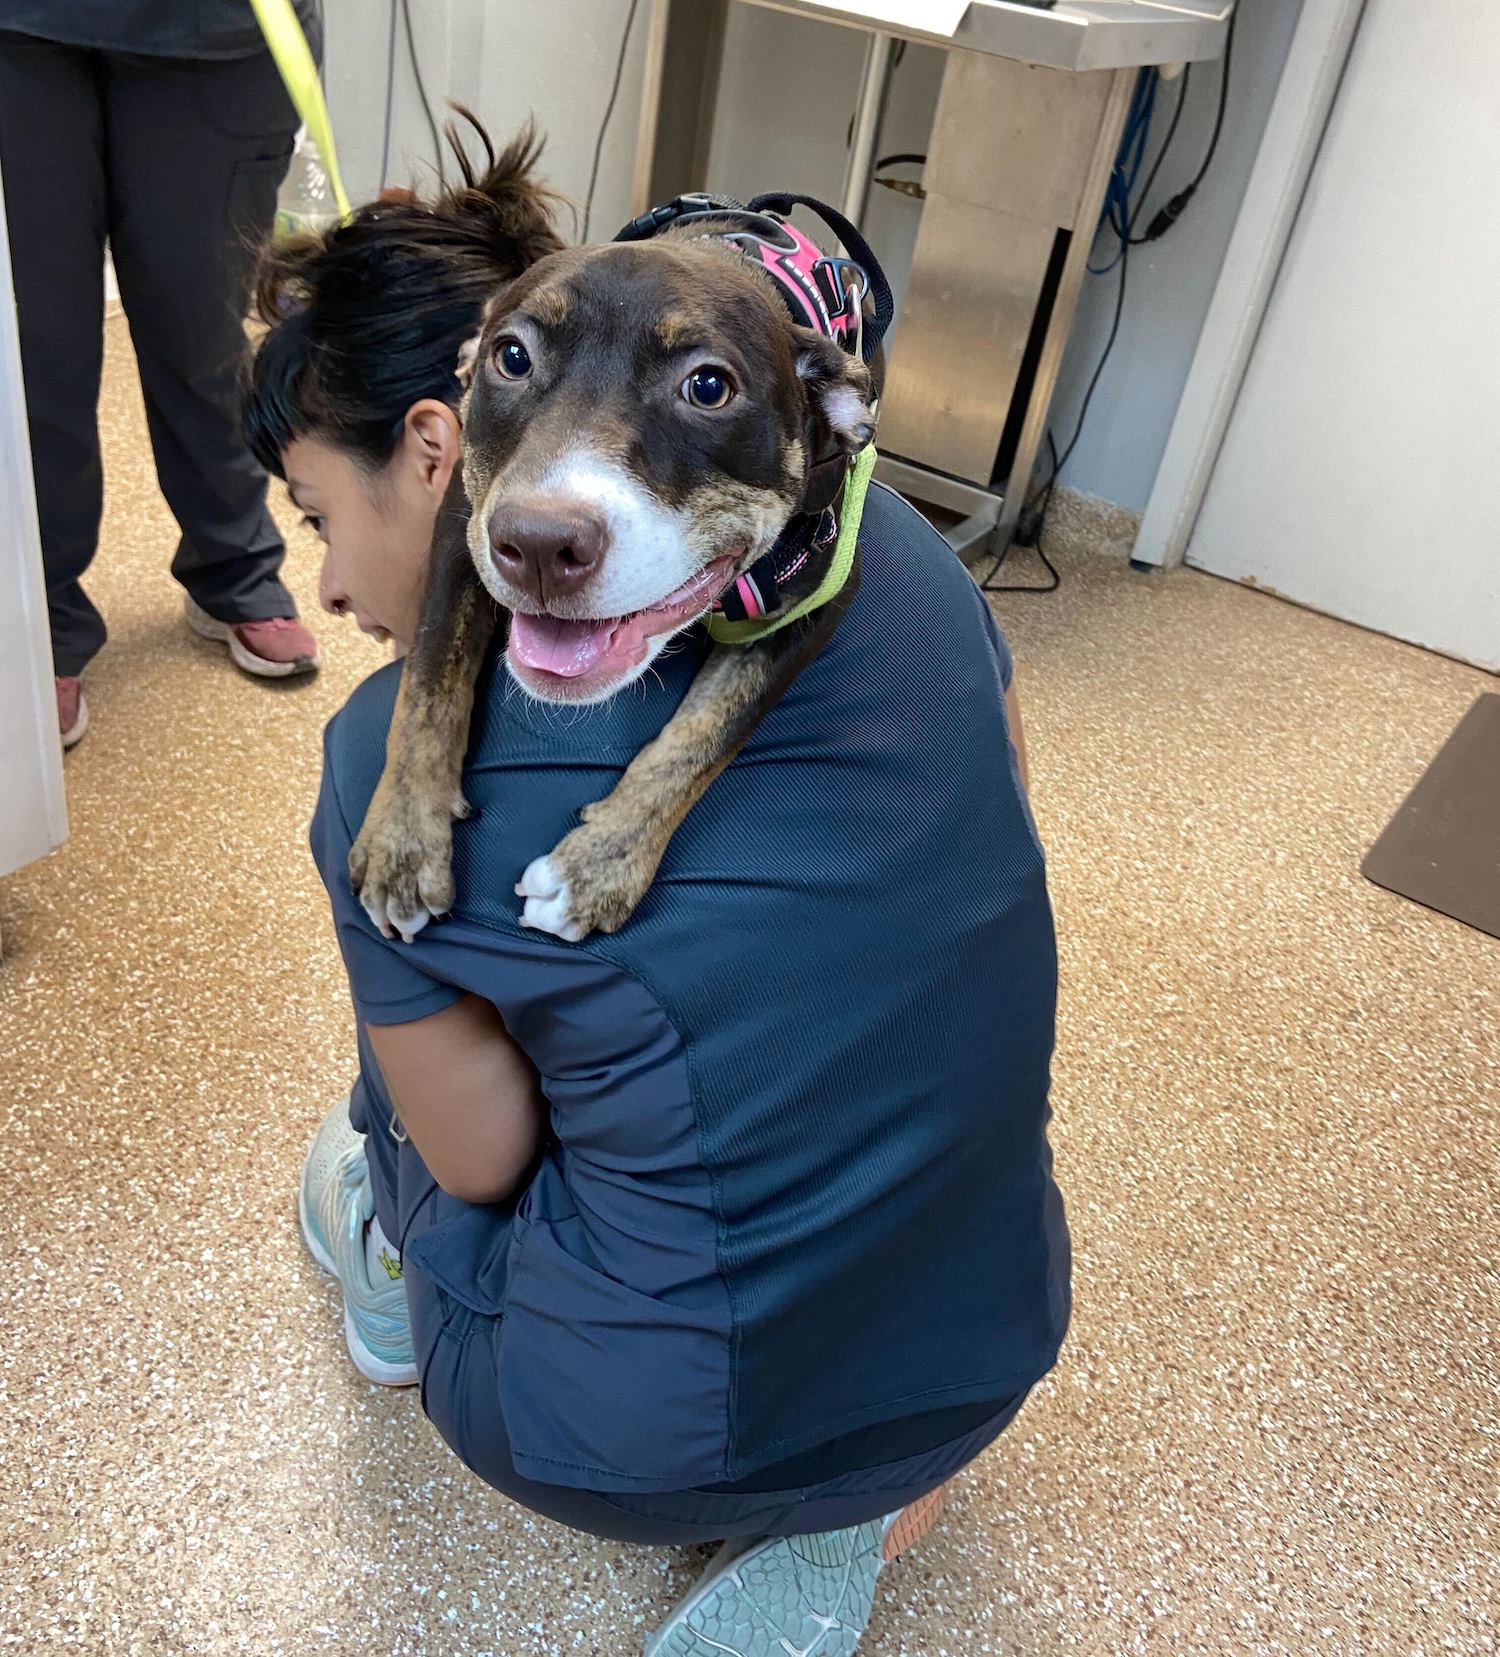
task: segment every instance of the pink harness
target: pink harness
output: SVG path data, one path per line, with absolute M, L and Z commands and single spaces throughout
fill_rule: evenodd
M 864 344 L 863 303 L 872 286 L 864 265 L 853 259 L 828 255 L 781 213 L 764 206 L 746 208 L 725 198 L 696 194 L 681 196 L 636 220 L 619 233 L 617 240 L 643 240 L 669 224 L 690 224 L 697 219 L 713 220 L 712 239 L 729 243 L 769 272 L 795 322 L 833 340 L 852 355 L 861 355 Z
M 864 238 L 840 213 L 810 197 L 782 193 L 755 197 L 747 207 L 728 198 L 699 193 L 679 196 L 629 222 L 614 239 L 624 242 L 646 240 L 668 227 L 705 220 L 703 236 L 733 244 L 743 255 L 760 264 L 773 280 L 794 322 L 836 342 L 845 352 L 869 362 L 892 320 L 893 304 L 889 283 Z M 841 495 L 848 465 L 839 454 L 813 464 L 802 510 L 791 519 L 774 547 L 731 584 L 715 603 L 715 609 L 731 621 L 758 620 L 775 613 L 783 604 L 781 590 L 802 568 L 815 549 L 825 550 L 836 541 L 839 526 L 835 506 Z M 786 217 L 799 202 L 820 214 L 856 259 L 827 255 Z M 867 323 L 863 306 L 868 295 L 874 310 Z
M 715 238 L 732 243 L 753 260 L 758 260 L 779 286 L 790 311 L 802 324 L 835 341 L 849 354 L 860 356 L 862 341 L 862 305 L 869 286 L 864 269 L 852 259 L 827 255 L 792 223 L 778 214 L 764 212 L 745 216 L 739 227 L 718 232 Z

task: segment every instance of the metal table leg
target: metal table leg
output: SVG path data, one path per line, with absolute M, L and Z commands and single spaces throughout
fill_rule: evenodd
M 892 65 L 893 43 L 891 36 L 871 32 L 868 40 L 862 81 L 855 105 L 852 138 L 841 203 L 843 215 L 858 227 L 863 216 L 876 158 L 876 149 Z
M 1080 199 L 1075 225 L 1056 294 L 990 548 L 996 554 L 1008 546 L 1028 496 L 1038 453 L 1046 431 L 1057 379 L 1121 136 L 1138 72 L 1137 68 L 1115 70 Z
M 676 195 L 705 188 L 729 0 L 651 0 L 632 183 L 632 214 L 638 214 Z M 662 99 L 665 86 L 680 89 L 671 99 Z

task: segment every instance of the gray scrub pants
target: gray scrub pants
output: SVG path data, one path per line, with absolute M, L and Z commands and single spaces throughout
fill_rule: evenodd
M 63 45 L 0 31 L 0 151 L 56 673 L 77 675 L 105 642 L 106 624 L 80 584 L 97 548 L 104 489 L 96 415 L 102 363 L 102 268 L 107 237 L 135 347 L 158 480 L 182 532 L 171 571 L 205 611 L 226 622 L 293 615 L 296 607 L 278 575 L 285 548 L 267 509 L 267 480 L 240 437 L 238 382 L 246 350 L 243 323 L 256 248 L 270 232 L 298 121 L 269 54 L 212 61 L 135 56 Z

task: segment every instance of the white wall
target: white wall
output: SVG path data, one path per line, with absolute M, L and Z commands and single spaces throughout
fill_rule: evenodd
M 1303 0 L 1240 0 L 1229 103 L 1218 151 L 1205 180 L 1178 224 L 1161 241 L 1134 249 L 1129 258 L 1126 305 L 1119 336 L 1091 405 L 1080 442 L 1063 476 L 1070 485 L 1137 511 L 1145 508 L 1296 25 Z M 1116 301 L 1118 271 L 1087 278 L 1058 384 L 1052 425 L 1061 446 L 1073 431 L 1081 401 L 1106 340 Z M 1196 173 L 1209 141 L 1216 108 L 1220 65 L 1196 65 L 1183 119 L 1138 231 L 1143 232 L 1152 212 Z M 1160 87 L 1153 136 L 1157 143 L 1165 134 L 1176 89 Z M 1098 265 L 1113 257 L 1113 238 L 1100 238 Z
M 499 139 L 532 113 L 548 139 L 544 167 L 554 184 L 581 205 L 630 0 L 411 0 L 414 35 L 429 96 L 441 120 L 447 95 L 471 105 Z M 706 187 L 746 196 L 769 188 L 790 188 L 836 202 L 842 185 L 847 123 L 861 74 L 865 40 L 859 31 L 738 5 L 730 12 L 721 95 Z M 350 199 L 369 200 L 381 183 L 390 0 L 325 0 L 325 84 Z M 627 217 L 649 0 L 639 2 L 601 165 L 591 234 L 608 237 Z M 925 148 L 944 57 L 938 49 L 911 45 L 894 71 L 881 154 Z M 388 184 L 430 177 L 433 143 L 415 86 L 398 6 Z M 910 263 L 920 204 L 889 191 L 874 190 L 868 222 L 870 238 L 900 286 Z
M 1065 479 L 1076 487 L 1139 511 L 1148 497 L 1302 0 L 1242 0 L 1229 113 L 1215 164 L 1182 221 L 1162 242 L 1132 254 L 1126 318 Z M 556 185 L 580 202 L 630 0 L 410 0 L 424 75 L 434 104 L 448 91 L 472 104 L 499 137 L 532 112 L 549 139 L 545 166 Z M 858 31 L 749 6 L 731 10 L 719 109 L 706 186 L 741 195 L 781 187 L 836 199 L 842 180 L 847 124 L 861 73 L 864 39 Z M 389 15 L 387 0 L 326 0 L 328 95 L 351 198 L 368 199 L 379 183 Z M 626 217 L 649 0 L 640 1 L 600 175 L 592 232 L 607 237 Z M 943 53 L 911 45 L 894 73 L 879 154 L 924 149 L 937 96 Z M 1089 278 L 1060 380 L 1054 426 L 1066 438 L 1107 331 L 1114 300 L 1114 277 Z M 415 92 L 398 15 L 393 133 L 388 182 L 405 182 L 430 163 L 431 143 Z M 1196 170 L 1213 122 L 1218 66 L 1200 65 L 1174 149 L 1155 193 L 1162 200 Z M 867 217 L 868 233 L 901 297 L 914 243 L 920 204 L 876 187 Z M 1164 134 L 1171 90 L 1159 103 L 1156 134 Z
M 1500 321 L 1493 303 L 1500 231 L 1492 214 L 1473 211 L 1500 164 L 1500 120 L 1494 96 L 1494 65 L 1500 61 L 1500 13 L 1458 0 L 1426 0 L 1422 29 L 1413 32 L 1402 0 L 1369 0 L 1188 549 L 1189 562 L 1236 579 L 1252 581 L 1304 604 L 1492 669 L 1500 669 L 1500 545 L 1492 499 L 1500 442 Z
M 547 139 L 544 168 L 554 185 L 582 204 L 598 127 L 606 102 L 630 0 L 410 0 L 413 30 L 427 92 L 441 126 L 449 95 L 471 106 L 500 141 L 532 114 Z M 369 200 L 380 186 L 389 37 L 390 0 L 325 0 L 325 84 L 346 187 L 353 201 Z M 634 135 L 639 110 L 648 0 L 640 0 L 599 176 L 593 233 L 609 235 L 627 218 Z M 433 145 L 413 77 L 399 4 L 396 9 L 394 97 L 387 184 L 419 182 L 432 177 Z

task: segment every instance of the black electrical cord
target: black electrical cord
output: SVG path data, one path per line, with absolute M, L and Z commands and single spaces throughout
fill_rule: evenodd
M 918 200 L 925 200 L 927 192 L 922 182 L 888 176 L 882 170 L 902 166 L 914 166 L 921 168 L 926 164 L 927 155 L 919 153 L 902 153 L 880 158 L 871 170 L 871 183 Z
M 1184 68 L 1179 81 L 1177 98 L 1172 117 L 1165 136 L 1141 189 L 1132 217 L 1137 216 L 1143 210 L 1178 131 L 1188 96 L 1192 65 L 1188 64 Z M 1139 245 L 1149 239 L 1144 235 L 1131 237 L 1132 245 Z
M 1129 244 L 1123 242 L 1118 262 L 1119 278 L 1116 301 L 1110 331 L 1090 380 L 1070 438 L 1060 457 L 1050 427 L 1047 433 L 1047 442 L 1052 464 L 1046 481 L 1035 489 L 1020 515 L 1012 542 L 998 552 L 980 586 L 984 592 L 1052 592 L 1060 585 L 1060 575 L 1043 551 L 1041 540 L 1049 508 L 1060 474 L 1077 447 L 1093 397 L 1118 337 L 1126 298 Z M 997 585 L 994 580 L 1005 560 L 1012 544 L 1032 547 L 1052 577 L 1047 585 Z
M 1117 341 L 1126 297 L 1128 260 L 1128 244 L 1121 248 L 1117 297 L 1110 331 L 1086 391 L 1071 438 L 1063 451 L 1053 476 L 1064 468 L 1075 450 L 1081 435 L 1090 404 L 1110 355 Z
M 397 0 L 390 0 L 387 71 L 384 110 L 382 149 L 379 188 L 384 191 L 388 181 L 394 98 L 395 47 L 397 14 Z
M 414 31 L 409 0 L 400 0 L 409 60 L 419 96 L 430 131 L 440 183 L 446 183 L 443 156 L 443 147 L 437 122 L 424 83 L 414 37 Z
M 628 49 L 639 0 L 630 0 L 615 66 L 612 85 L 599 128 L 594 149 L 582 220 L 582 241 L 588 240 L 595 193 L 605 138 L 618 96 Z
M 1036 491 L 1021 515 L 1014 538 L 995 558 L 988 573 L 979 584 L 984 593 L 1051 593 L 1061 585 L 1060 573 L 1047 555 L 1041 543 L 1041 534 L 1059 470 L 1055 440 L 1049 428 L 1046 438 L 1053 466 L 1045 484 Z M 1033 549 L 1050 577 L 1046 583 L 997 583 L 994 579 L 1008 556 L 1010 545 L 1022 545 Z
M 1212 162 L 1220 140 L 1225 118 L 1232 66 L 1232 56 L 1238 12 L 1237 6 L 1231 16 L 1227 32 L 1221 74 L 1218 106 L 1215 123 L 1209 146 L 1197 173 L 1192 181 L 1191 188 L 1195 189 L 1200 185 Z
M 1204 179 L 1217 151 L 1225 120 L 1232 69 L 1232 54 L 1239 9 L 1237 5 L 1229 20 L 1222 63 L 1217 112 L 1210 142 L 1197 172 L 1191 181 L 1165 203 L 1152 218 L 1139 242 L 1152 242 L 1164 235 L 1181 216 Z

